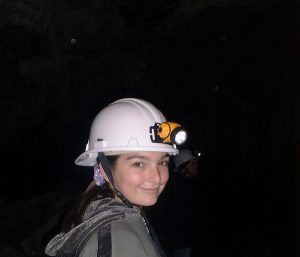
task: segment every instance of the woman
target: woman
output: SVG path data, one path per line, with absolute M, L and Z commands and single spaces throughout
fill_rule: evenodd
M 83 194 L 77 206 L 66 218 L 64 222 L 62 232 L 53 238 L 48 244 L 45 251 L 47 255 L 61 257 L 103 257 L 127 257 L 166 256 L 161 248 L 155 234 L 142 210 L 142 206 L 153 206 L 162 192 L 169 178 L 169 169 L 168 165 L 170 156 L 178 153 L 176 142 L 181 143 L 185 141 L 185 132 L 181 130 L 181 126 L 175 123 L 167 122 L 163 114 L 149 102 L 134 98 L 125 98 L 113 102 L 98 113 L 94 120 L 90 129 L 90 134 L 86 149 L 74 162 L 78 165 L 94 167 L 94 180 Z

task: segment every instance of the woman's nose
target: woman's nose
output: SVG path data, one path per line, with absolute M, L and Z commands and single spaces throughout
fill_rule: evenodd
M 149 172 L 149 181 L 154 184 L 160 184 L 161 177 L 159 169 L 157 166 L 153 166 Z

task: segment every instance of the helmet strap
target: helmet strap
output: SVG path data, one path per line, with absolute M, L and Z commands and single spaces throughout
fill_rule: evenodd
M 133 205 L 120 191 L 115 188 L 112 174 L 111 170 L 110 165 L 106 157 L 103 152 L 98 152 L 98 156 L 97 161 L 99 165 L 100 162 L 105 172 L 108 177 L 109 181 L 113 188 L 114 193 L 120 198 L 122 202 L 126 204 L 127 206 L 132 208 L 133 206 Z
M 116 195 L 120 198 L 122 202 L 126 204 L 128 207 L 132 208 L 133 206 L 133 205 L 122 193 L 113 186 L 113 190 Z
M 97 161 L 99 165 L 100 162 L 102 166 L 109 180 L 109 181 L 114 188 L 114 183 L 112 173 L 110 167 L 110 165 L 106 157 L 103 152 L 98 152 L 98 156 Z

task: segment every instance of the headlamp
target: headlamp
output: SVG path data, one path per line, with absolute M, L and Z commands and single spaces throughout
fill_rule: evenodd
M 161 123 L 155 123 L 155 125 L 150 127 L 151 139 L 152 142 L 161 143 L 166 143 L 179 145 L 183 144 L 186 140 L 187 139 L 187 135 L 186 131 L 182 128 L 182 126 L 176 123 L 172 122 L 165 122 Z

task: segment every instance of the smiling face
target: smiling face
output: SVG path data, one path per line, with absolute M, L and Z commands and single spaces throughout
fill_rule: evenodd
M 144 206 L 150 206 L 155 204 L 159 196 L 163 190 L 169 178 L 169 157 L 166 153 L 158 152 L 149 152 L 138 152 L 128 153 L 120 155 L 116 162 L 116 164 L 112 170 L 115 188 L 121 192 L 129 201 L 135 205 Z

